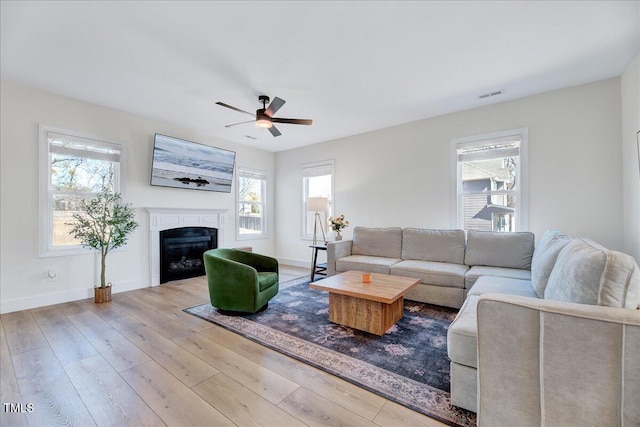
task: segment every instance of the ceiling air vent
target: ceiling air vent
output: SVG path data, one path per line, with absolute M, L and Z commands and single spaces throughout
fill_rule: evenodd
M 499 90 L 495 91 L 483 94 L 478 96 L 478 99 L 483 99 L 491 97 L 496 96 L 503 94 L 503 90 Z

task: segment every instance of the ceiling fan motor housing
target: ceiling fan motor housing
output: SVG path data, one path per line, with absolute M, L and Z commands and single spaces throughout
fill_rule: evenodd
M 266 110 L 267 109 L 264 108 L 256 110 L 256 124 L 258 127 L 265 128 L 271 128 L 273 124 L 272 125 L 271 117 L 270 117 L 266 114 Z

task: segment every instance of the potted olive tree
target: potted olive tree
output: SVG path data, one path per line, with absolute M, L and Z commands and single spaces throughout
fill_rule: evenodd
M 73 215 L 75 222 L 67 224 L 72 226 L 70 233 L 81 242 L 82 246 L 99 250 L 101 255 L 101 267 L 100 286 L 94 286 L 95 292 L 95 302 L 98 303 L 111 301 L 111 282 L 107 283 L 105 275 L 106 267 L 106 257 L 110 251 L 125 244 L 129 234 L 140 225 L 135 221 L 135 211 L 130 205 L 122 203 L 120 193 L 99 192 L 94 198 L 81 201 L 81 211 Z

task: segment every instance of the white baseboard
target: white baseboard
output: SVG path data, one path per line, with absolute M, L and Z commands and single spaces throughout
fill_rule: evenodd
M 311 267 L 311 262 L 309 261 L 305 261 L 289 259 L 279 258 L 278 259 L 279 264 L 297 267 L 310 269 Z
M 4 300 L 0 301 L 0 314 L 30 309 L 56 304 L 81 300 L 94 297 L 94 292 L 93 288 L 81 288 L 58 292 L 36 295 L 37 296 L 19 298 Z M 150 285 L 144 280 L 141 279 L 137 280 L 132 280 L 124 282 L 120 282 L 112 287 L 112 293 L 118 293 L 148 287 Z

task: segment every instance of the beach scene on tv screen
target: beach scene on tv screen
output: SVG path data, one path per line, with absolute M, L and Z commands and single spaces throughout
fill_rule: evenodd
M 180 188 L 186 188 L 230 193 L 232 183 L 235 158 L 234 152 L 178 139 L 162 135 L 156 134 L 154 147 L 151 185 Z

